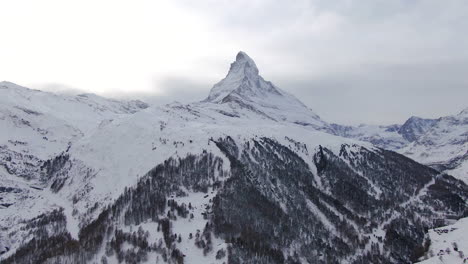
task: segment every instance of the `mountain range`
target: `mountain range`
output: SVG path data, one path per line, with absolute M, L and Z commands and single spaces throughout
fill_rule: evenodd
M 443 117 L 436 119 L 426 119 L 418 117 L 410 117 L 403 125 L 375 126 L 370 125 L 350 126 L 346 126 L 335 124 L 330 125 L 334 128 L 334 134 L 345 137 L 370 142 L 376 146 L 387 149 L 396 151 L 424 164 L 468 182 L 468 107 L 466 109 L 455 115 Z
M 410 118 L 403 125 L 380 126 L 345 126 L 326 122 L 294 96 L 262 78 L 254 61 L 245 52 L 239 52 L 224 79 L 215 84 L 205 100 L 188 104 L 174 103 L 162 106 L 152 106 L 140 101 L 119 101 L 88 94 L 69 96 L 28 89 L 8 82 L 0 83 L 0 258 L 3 263 L 395 263 L 410 263 L 430 258 L 432 231 L 468 215 L 468 157 L 468 108 L 457 115 L 434 119 Z

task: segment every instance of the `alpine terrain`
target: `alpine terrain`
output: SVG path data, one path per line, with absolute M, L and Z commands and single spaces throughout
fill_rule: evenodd
M 435 120 L 411 118 L 404 125 L 351 127 L 327 123 L 295 97 L 262 78 L 254 61 L 245 52 L 239 52 L 226 77 L 214 86 L 205 100 L 189 104 L 175 103 L 163 106 L 151 106 L 139 101 L 116 101 L 90 94 L 68 96 L 32 90 L 7 82 L 0 83 L 0 258 L 2 263 L 351 263 L 413 263 L 430 257 L 430 252 L 439 241 L 434 233 L 468 214 L 466 177 L 468 111 Z
M 387 149 L 394 150 L 422 163 L 432 167 L 440 171 L 446 172 L 468 183 L 468 107 L 466 109 L 455 115 L 443 117 L 436 119 L 425 119 L 417 117 L 411 117 L 402 125 L 379 126 L 363 125 L 357 127 L 332 124 L 334 131 L 333 133 L 341 136 L 370 142 L 379 147 Z
M 468 184 L 468 108 L 455 115 L 433 119 L 425 119 L 417 117 L 411 117 L 402 125 L 378 126 L 363 125 L 356 127 L 333 124 L 334 134 L 370 142 L 382 148 L 394 150 L 431 167 L 443 173 L 449 174 Z M 430 230 L 429 235 L 431 242 L 429 250 L 422 259 L 428 259 L 422 262 L 426 264 L 437 263 L 458 263 L 467 259 L 464 252 L 468 252 L 468 241 L 465 237 L 468 232 L 468 217 L 457 222 L 453 219 L 449 219 L 448 223 L 453 223 L 453 225 Z

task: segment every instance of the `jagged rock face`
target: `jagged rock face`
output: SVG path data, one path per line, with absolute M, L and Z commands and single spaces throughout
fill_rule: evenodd
M 213 87 L 209 95 L 203 102 L 219 104 L 223 105 L 222 111 L 230 114 L 234 116 L 239 116 L 238 112 L 245 110 L 271 120 L 282 122 L 288 122 L 312 128 L 318 130 L 331 131 L 329 125 L 313 112 L 294 96 L 283 91 L 270 82 L 265 80 L 259 75 L 259 71 L 254 61 L 245 52 L 239 52 L 236 57 L 236 61 L 232 63 L 227 76 Z M 221 106 L 213 106 L 212 107 L 218 108 Z
M 271 92 L 279 94 L 279 93 L 271 84 L 264 81 L 259 75 L 259 71 L 254 61 L 244 52 L 239 52 L 236 57 L 236 59 L 231 65 L 227 76 L 213 87 L 206 101 L 214 102 L 218 103 L 223 101 L 231 92 L 241 96 L 247 96 L 249 95 L 254 96 L 262 92 L 266 93 Z M 254 87 L 260 89 L 253 89 Z
M 445 171 L 448 173 L 468 182 L 468 111 L 464 110 L 457 115 L 443 117 L 437 120 L 426 133 L 422 135 L 415 141 L 406 147 L 400 150 L 401 153 L 423 163 Z
M 383 150 L 371 150 L 358 146 L 342 145 L 338 154 L 324 147 L 309 151 L 303 143 L 291 140 L 287 146 L 268 138 L 259 138 L 240 143 L 228 137 L 218 139 L 213 142 L 229 160 L 230 171 L 223 170 L 224 159 L 207 152 L 181 159 L 170 159 L 157 166 L 140 179 L 137 185 L 128 189 L 95 220 L 80 230 L 79 240 L 72 239 L 65 227 L 65 220 L 61 211 L 56 211 L 25 223 L 34 237 L 3 263 L 27 262 L 42 263 L 68 262 L 79 263 L 89 262 L 93 259 L 105 259 L 110 262 L 143 263 L 148 259 L 159 259 L 171 263 L 192 263 L 189 259 L 194 250 L 219 262 L 238 263 L 297 263 L 303 261 L 310 263 L 410 263 L 424 252 L 426 230 L 434 226 L 434 219 L 442 214 L 460 217 L 468 213 L 468 209 L 464 201 L 468 196 L 468 189 L 465 184 L 395 153 Z M 188 203 L 176 202 L 187 197 L 192 202 L 194 193 L 212 197 L 203 210 L 203 225 L 199 232 L 186 227 L 181 229 L 181 224 L 196 223 L 198 214 L 193 221 L 191 214 L 198 212 Z
M 402 135 L 403 137 L 404 138 L 410 142 L 412 142 L 416 140 L 428 131 L 433 125 L 437 123 L 437 120 L 433 119 L 425 119 L 417 117 L 411 117 L 402 125 L 398 131 L 398 133 Z

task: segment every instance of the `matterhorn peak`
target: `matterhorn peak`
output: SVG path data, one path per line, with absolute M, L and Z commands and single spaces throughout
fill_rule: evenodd
M 245 52 L 241 51 L 236 55 L 236 61 L 231 64 L 231 66 L 230 70 L 228 74 L 244 74 L 244 76 L 251 77 L 257 77 L 259 73 L 258 69 L 255 63 Z
M 462 110 L 459 115 L 468 115 L 468 108 L 465 108 L 467 109 Z
M 228 73 L 225 78 L 218 83 L 214 85 L 206 101 L 218 103 L 223 101 L 228 96 L 234 93 L 241 94 L 249 97 L 257 95 L 261 93 L 269 92 L 280 93 L 271 83 L 264 81 L 262 77 L 259 75 L 259 71 L 254 61 L 245 52 L 241 51 L 236 56 L 236 60 L 231 65 Z
M 234 111 L 233 116 L 239 116 L 239 111 L 243 111 L 259 115 L 265 118 L 277 121 L 285 121 L 306 126 L 310 126 L 316 129 L 320 129 L 327 130 L 328 125 L 294 96 L 280 89 L 270 82 L 265 80 L 259 75 L 259 71 L 254 61 L 245 52 L 241 51 L 236 56 L 236 60 L 231 65 L 228 73 L 225 78 L 213 86 L 208 97 L 201 103 L 214 103 L 216 106 L 211 105 L 208 107 L 223 108 L 223 112 Z
M 237 55 L 236 56 L 236 61 L 240 62 L 243 61 L 248 61 L 246 60 L 252 61 L 252 59 L 243 51 L 239 51 Z

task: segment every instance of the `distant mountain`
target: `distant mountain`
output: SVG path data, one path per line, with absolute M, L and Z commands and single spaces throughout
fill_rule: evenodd
M 433 126 L 437 123 L 437 119 L 425 119 L 412 116 L 402 125 L 395 124 L 386 126 L 382 125 L 379 126 L 375 125 L 367 125 L 363 124 L 358 126 L 345 126 L 337 124 L 332 124 L 333 132 L 335 134 L 341 136 L 370 142 L 377 146 L 387 149 L 393 150 L 397 150 L 406 146 L 423 135 Z
M 363 124 L 358 126 L 347 126 L 336 124 L 330 124 L 333 130 L 333 134 L 344 137 L 369 142 L 379 147 L 386 149 L 393 150 L 397 150 L 409 144 L 409 141 L 404 138 L 399 132 L 401 126 L 399 125 L 382 126 L 374 125 L 367 125 Z
M 425 119 L 417 117 L 410 117 L 403 125 L 377 126 L 370 125 L 350 126 L 346 126 L 335 124 L 331 124 L 334 134 L 345 137 L 369 142 L 377 146 L 382 148 L 396 151 L 424 164 L 428 165 L 442 172 L 448 173 L 468 183 L 468 108 L 456 115 L 448 116 L 435 119 Z
M 348 135 L 361 135 L 353 129 L 326 123 L 297 99 L 262 78 L 253 60 L 243 52 L 239 52 L 226 77 L 214 86 L 205 101 L 185 105 L 177 103 L 157 107 L 138 102 L 122 102 L 91 96 L 66 97 L 35 91 L 9 84 L 4 84 L 1 109 L 1 151 L 0 190 L 2 206 L 0 210 L 0 257 L 3 263 L 334 263 L 409 263 L 424 255 L 429 247 L 428 229 L 444 225 L 447 221 L 468 215 L 468 188 L 465 183 L 395 152 L 376 147 L 370 143 L 342 137 Z M 422 125 L 408 126 L 415 136 L 426 128 Z M 375 129 L 398 134 L 399 126 Z
M 417 140 L 435 125 L 438 121 L 439 120 L 431 119 L 425 119 L 413 116 L 414 117 L 411 117 L 399 128 L 398 133 L 405 139 L 410 142 L 412 142 Z
M 456 115 L 443 117 L 437 120 L 425 133 L 420 135 L 415 141 L 399 151 L 401 153 L 422 163 L 427 164 L 441 171 L 444 171 L 461 179 L 468 183 L 468 108 Z
M 450 174 L 468 184 L 468 108 L 458 114 L 437 119 L 425 119 L 417 117 L 410 117 L 403 125 L 379 126 L 362 125 L 357 127 L 332 124 L 333 134 L 369 142 L 382 148 L 396 151 L 424 164 L 436 169 L 440 172 Z M 426 254 L 422 263 L 427 264 L 440 263 L 441 259 L 445 263 L 455 263 L 464 259 L 464 252 L 468 252 L 468 245 L 464 233 L 468 228 L 468 217 L 457 222 L 451 221 L 453 225 L 438 228 L 430 231 L 431 246 Z

